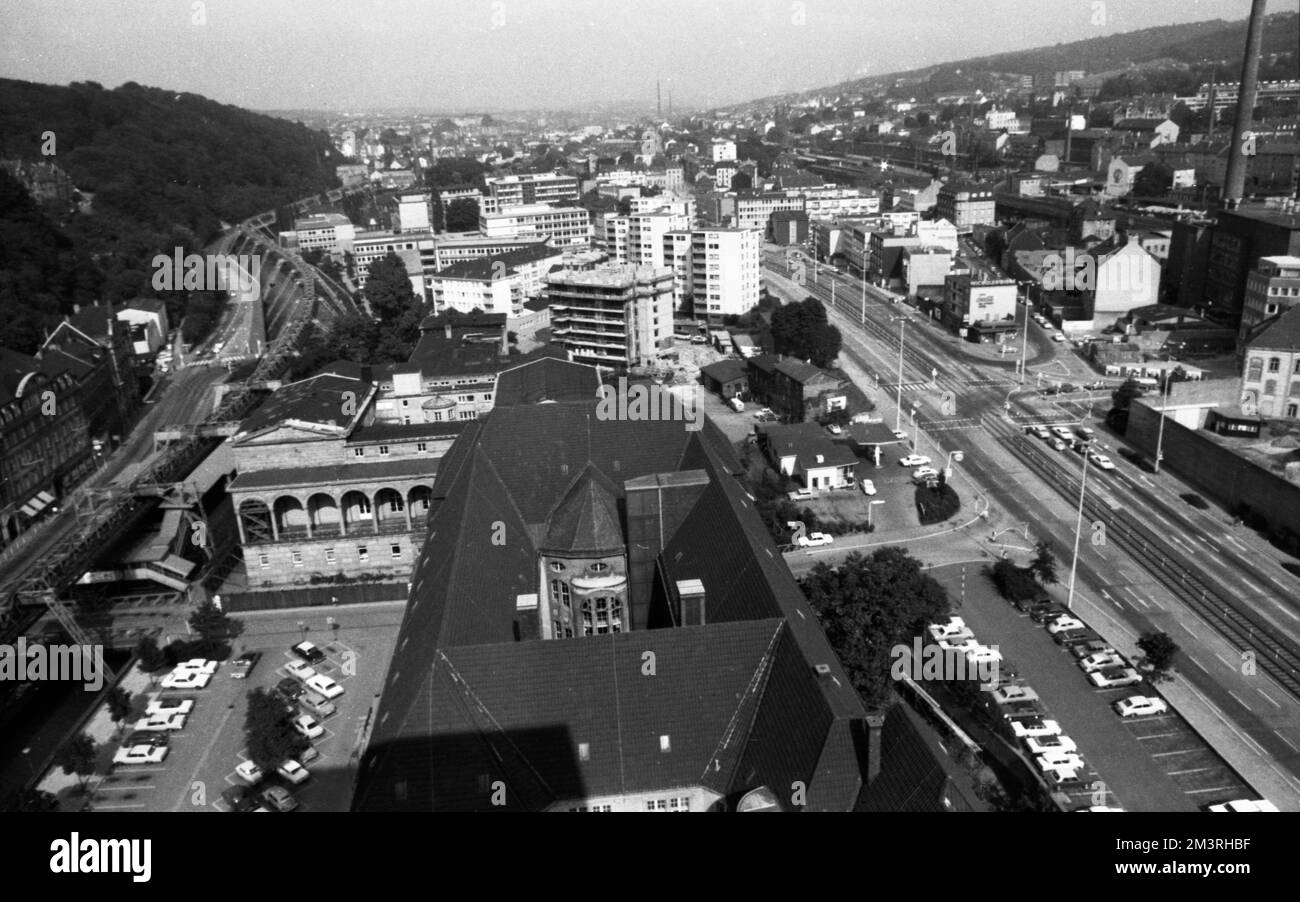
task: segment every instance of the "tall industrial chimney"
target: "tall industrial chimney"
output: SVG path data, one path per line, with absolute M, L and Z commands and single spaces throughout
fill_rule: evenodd
M 1230 210 L 1237 209 L 1244 194 L 1246 171 L 1248 161 L 1243 151 L 1243 136 L 1250 131 L 1252 123 L 1252 113 L 1257 93 L 1258 70 L 1265 14 L 1266 0 L 1252 0 L 1252 4 L 1238 96 L 1236 115 L 1233 127 L 1223 198 L 1225 207 Z
M 657 81 L 656 85 L 657 93 L 657 117 L 662 121 L 663 110 L 662 103 L 662 93 L 661 82 Z

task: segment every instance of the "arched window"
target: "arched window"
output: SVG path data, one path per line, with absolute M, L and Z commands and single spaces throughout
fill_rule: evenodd
M 585 599 L 581 605 L 583 635 L 587 636 L 623 632 L 623 603 L 621 597 L 598 597 L 594 599 Z

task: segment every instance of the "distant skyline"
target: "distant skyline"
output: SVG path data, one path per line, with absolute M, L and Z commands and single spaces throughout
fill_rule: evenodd
M 856 78 L 1170 24 L 1247 17 L 1251 0 L 842 0 L 350 0 L 202 0 L 4 0 L 0 7 L 0 77 L 56 84 L 90 80 L 111 88 L 128 81 L 203 95 L 221 102 L 257 110 L 418 108 L 433 110 L 565 109 L 597 103 L 639 103 L 653 109 L 657 79 L 677 111 L 738 103 L 774 94 L 808 90 Z M 1300 0 L 1270 0 L 1268 13 L 1295 11 Z M 1092 24 L 1099 9 L 1106 24 Z

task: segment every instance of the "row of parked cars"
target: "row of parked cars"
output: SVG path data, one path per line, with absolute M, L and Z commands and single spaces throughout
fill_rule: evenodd
M 344 694 L 343 687 L 327 675 L 317 671 L 315 666 L 327 660 L 324 652 L 311 641 L 303 641 L 289 649 L 295 657 L 284 668 L 289 675 L 279 681 L 273 691 L 293 715 L 293 729 L 310 742 L 326 733 L 322 720 L 337 712 L 332 700 Z M 254 762 L 246 759 L 235 768 L 236 774 L 246 785 L 233 786 L 222 794 L 232 811 L 292 811 L 298 807 L 298 801 L 285 786 L 271 785 L 258 795 L 254 790 L 268 775 Z M 305 764 L 319 757 L 319 752 L 310 743 L 298 759 L 287 759 L 277 766 L 274 774 L 294 787 L 304 783 L 311 777 Z
M 1001 665 L 1003 658 L 997 648 L 980 643 L 960 616 L 951 616 L 946 622 L 931 624 L 926 628 L 929 636 L 943 651 L 954 651 L 963 655 L 968 666 L 972 668 L 987 668 L 993 665 Z
M 1087 454 L 1089 461 L 1094 465 L 1105 470 L 1116 470 L 1114 462 L 1106 455 L 1089 446 L 1095 435 L 1094 431 L 1088 427 L 1078 426 L 1071 428 L 1064 426 L 1047 427 L 1039 425 L 1030 427 L 1026 430 L 1032 435 L 1041 439 L 1056 450 L 1063 452 L 1069 449 L 1081 454 Z
M 114 765 L 137 765 L 160 764 L 168 757 L 170 734 L 183 729 L 195 703 L 193 697 L 178 697 L 174 698 L 158 696 L 148 702 L 144 716 L 133 723 L 130 731 L 114 754 L 113 761 Z M 208 685 L 219 666 L 219 661 L 194 658 L 177 664 L 159 683 L 163 689 L 202 689 Z

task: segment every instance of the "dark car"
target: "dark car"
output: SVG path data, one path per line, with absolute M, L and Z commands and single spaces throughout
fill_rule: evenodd
M 1097 639 L 1089 639 L 1068 644 L 1067 648 L 1075 659 L 1082 659 L 1097 653 L 1103 653 L 1111 649 L 1111 646 L 1103 640 Z
M 256 808 L 260 803 L 258 796 L 250 788 L 245 786 L 236 785 L 228 787 L 220 795 L 232 812 L 249 812 Z
M 1030 617 L 1036 623 L 1042 624 L 1062 614 L 1070 613 L 1065 606 L 1055 602 L 1049 602 L 1034 606 L 1030 611 Z
M 121 745 L 124 747 L 131 747 L 141 745 L 147 745 L 153 747 L 160 747 L 169 745 L 169 737 L 167 732 L 162 730 L 141 730 L 130 733 Z
M 295 706 L 296 700 L 305 690 L 303 684 L 296 679 L 291 677 L 287 677 L 279 681 L 276 687 L 276 691 L 286 700 L 290 707 Z
M 303 660 L 310 664 L 315 664 L 325 660 L 326 656 L 315 644 L 309 641 L 304 641 L 292 647 L 291 652 Z
M 1189 492 L 1180 495 L 1181 499 L 1191 506 L 1199 510 L 1206 510 L 1209 506 L 1205 499 L 1198 494 Z
M 1094 641 L 1100 639 L 1099 635 L 1090 629 L 1084 628 L 1083 629 L 1065 630 L 1054 635 L 1053 637 L 1057 644 L 1064 647 L 1079 642 Z
M 1041 595 L 1028 598 L 1017 599 L 1011 603 L 1022 613 L 1028 613 L 1038 607 L 1053 604 L 1052 600 L 1047 595 Z
M 244 654 L 233 662 L 231 670 L 231 677 L 234 679 L 244 679 L 249 675 L 259 661 L 261 656 L 261 652 L 253 651 Z

